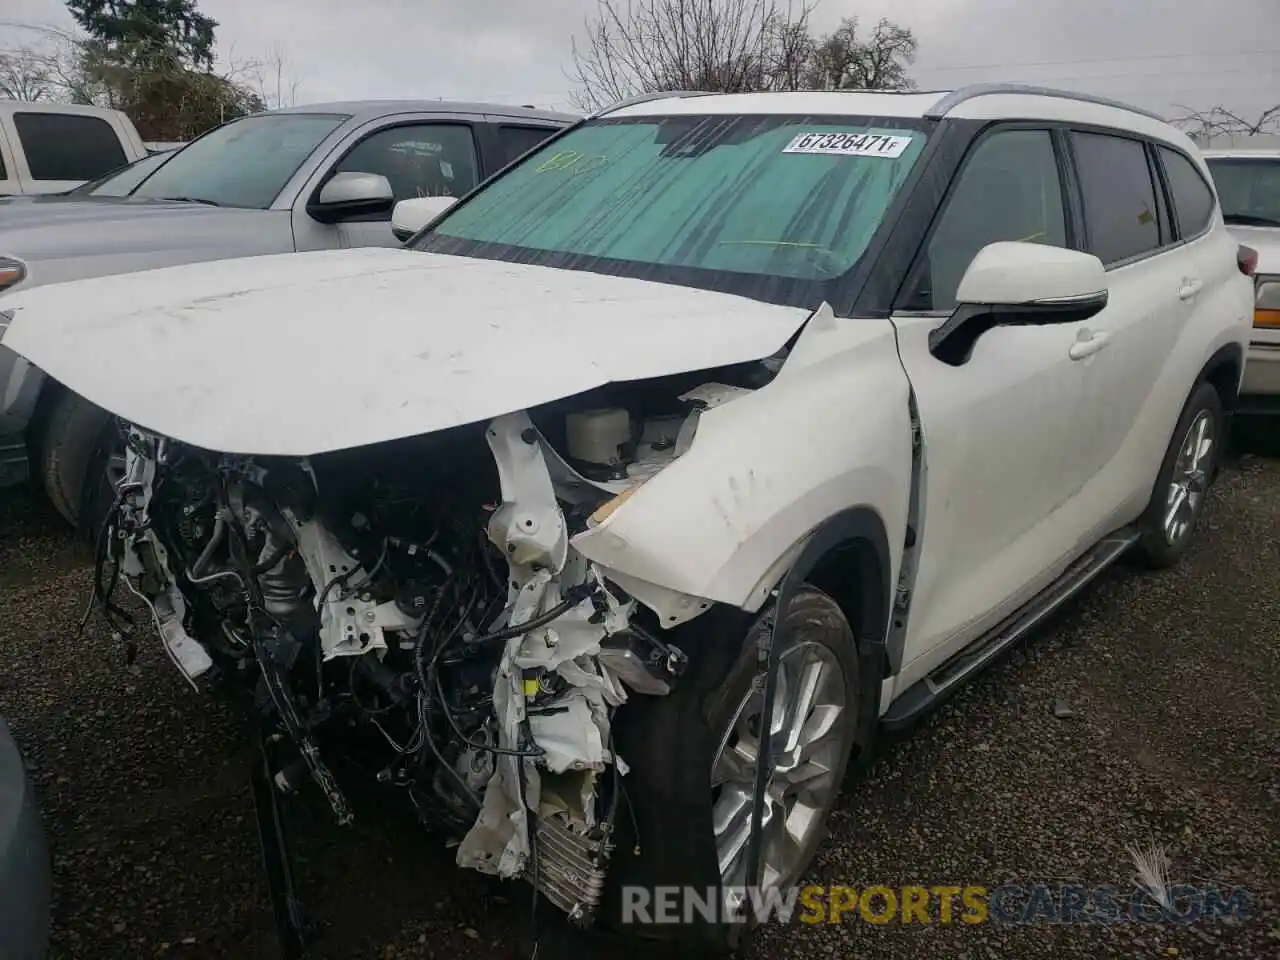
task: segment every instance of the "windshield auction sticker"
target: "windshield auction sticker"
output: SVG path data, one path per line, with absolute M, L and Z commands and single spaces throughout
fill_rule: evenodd
M 911 142 L 912 137 L 873 134 L 839 133 L 815 133 L 801 133 L 790 141 L 782 152 L 789 153 L 899 158 Z

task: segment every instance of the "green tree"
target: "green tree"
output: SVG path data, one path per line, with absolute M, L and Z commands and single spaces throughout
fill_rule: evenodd
M 126 111 L 146 140 L 186 140 L 222 122 L 262 109 L 262 101 L 247 86 L 213 73 L 216 21 L 198 12 L 195 0 L 67 0 L 67 7 L 88 38 L 79 44 L 80 70 L 90 99 Z
M 176 59 L 193 68 L 212 70 L 217 22 L 197 12 L 195 0 L 67 0 L 68 9 L 84 31 L 105 50 L 129 61 L 154 56 L 164 59 Z

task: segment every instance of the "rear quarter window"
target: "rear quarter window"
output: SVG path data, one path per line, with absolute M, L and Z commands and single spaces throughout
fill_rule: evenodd
M 1212 218 L 1215 202 L 1212 191 L 1193 163 L 1182 153 L 1160 146 L 1159 153 L 1165 172 L 1181 238 L 1195 237 L 1208 229 Z
M 65 114 L 30 112 L 18 112 L 13 115 L 13 122 L 32 180 L 57 181 L 84 181 L 96 179 L 126 164 L 128 159 L 113 128 L 104 120 L 97 117 Z

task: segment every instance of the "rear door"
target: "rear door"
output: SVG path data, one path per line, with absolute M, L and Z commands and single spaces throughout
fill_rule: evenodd
M 1069 132 L 1070 152 L 1084 223 L 1085 249 L 1099 257 L 1107 270 L 1109 301 L 1105 309 L 1085 324 L 1079 335 L 1093 352 L 1078 361 L 1085 380 L 1085 394 L 1079 410 L 1084 441 L 1073 453 L 1089 484 L 1080 497 L 1086 509 L 1079 518 L 1079 535 L 1088 543 L 1130 520 L 1135 506 L 1145 506 L 1158 456 L 1152 461 L 1147 442 L 1131 443 L 1136 431 L 1150 430 L 1149 422 L 1142 416 L 1191 317 L 1203 279 L 1192 253 L 1177 238 L 1156 165 L 1153 147 L 1144 140 L 1116 131 L 1074 129 Z
M 1239 284 L 1239 269 L 1236 258 L 1239 242 L 1226 228 L 1217 226 L 1218 202 L 1201 166 L 1183 152 L 1161 144 L 1157 150 L 1178 236 L 1195 262 L 1197 274 L 1203 285 L 1193 301 L 1192 323 L 1214 324 L 1211 314 L 1220 312 L 1233 313 L 1236 294 L 1230 288 Z M 1277 170 L 1276 183 L 1280 186 L 1280 157 L 1274 161 Z M 1280 241 L 1280 229 L 1274 235 Z

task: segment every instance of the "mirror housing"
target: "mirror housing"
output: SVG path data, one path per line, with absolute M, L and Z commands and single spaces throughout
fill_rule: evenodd
M 322 223 L 331 224 L 356 217 L 381 214 L 390 211 L 394 203 L 394 192 L 388 179 L 384 175 L 351 171 L 337 173 L 324 184 L 317 195 L 307 206 L 307 212 L 314 219 Z
M 962 304 L 1019 305 L 1048 301 L 1077 300 L 1106 294 L 1107 286 L 1105 268 L 1096 256 L 1080 251 L 1030 242 L 995 242 L 981 249 L 967 268 L 957 289 L 957 301 Z
M 392 230 L 397 239 L 404 242 L 450 208 L 457 202 L 457 198 L 446 196 L 434 196 L 432 197 L 410 198 L 397 202 L 392 212 Z
M 1001 241 L 987 245 L 976 255 L 963 276 L 957 291 L 958 306 L 948 319 L 929 334 L 930 354 L 952 366 L 966 363 L 980 334 L 999 326 L 1065 324 L 1089 319 L 1108 305 L 1107 272 L 1099 259 L 1090 253 L 1037 243 Z

